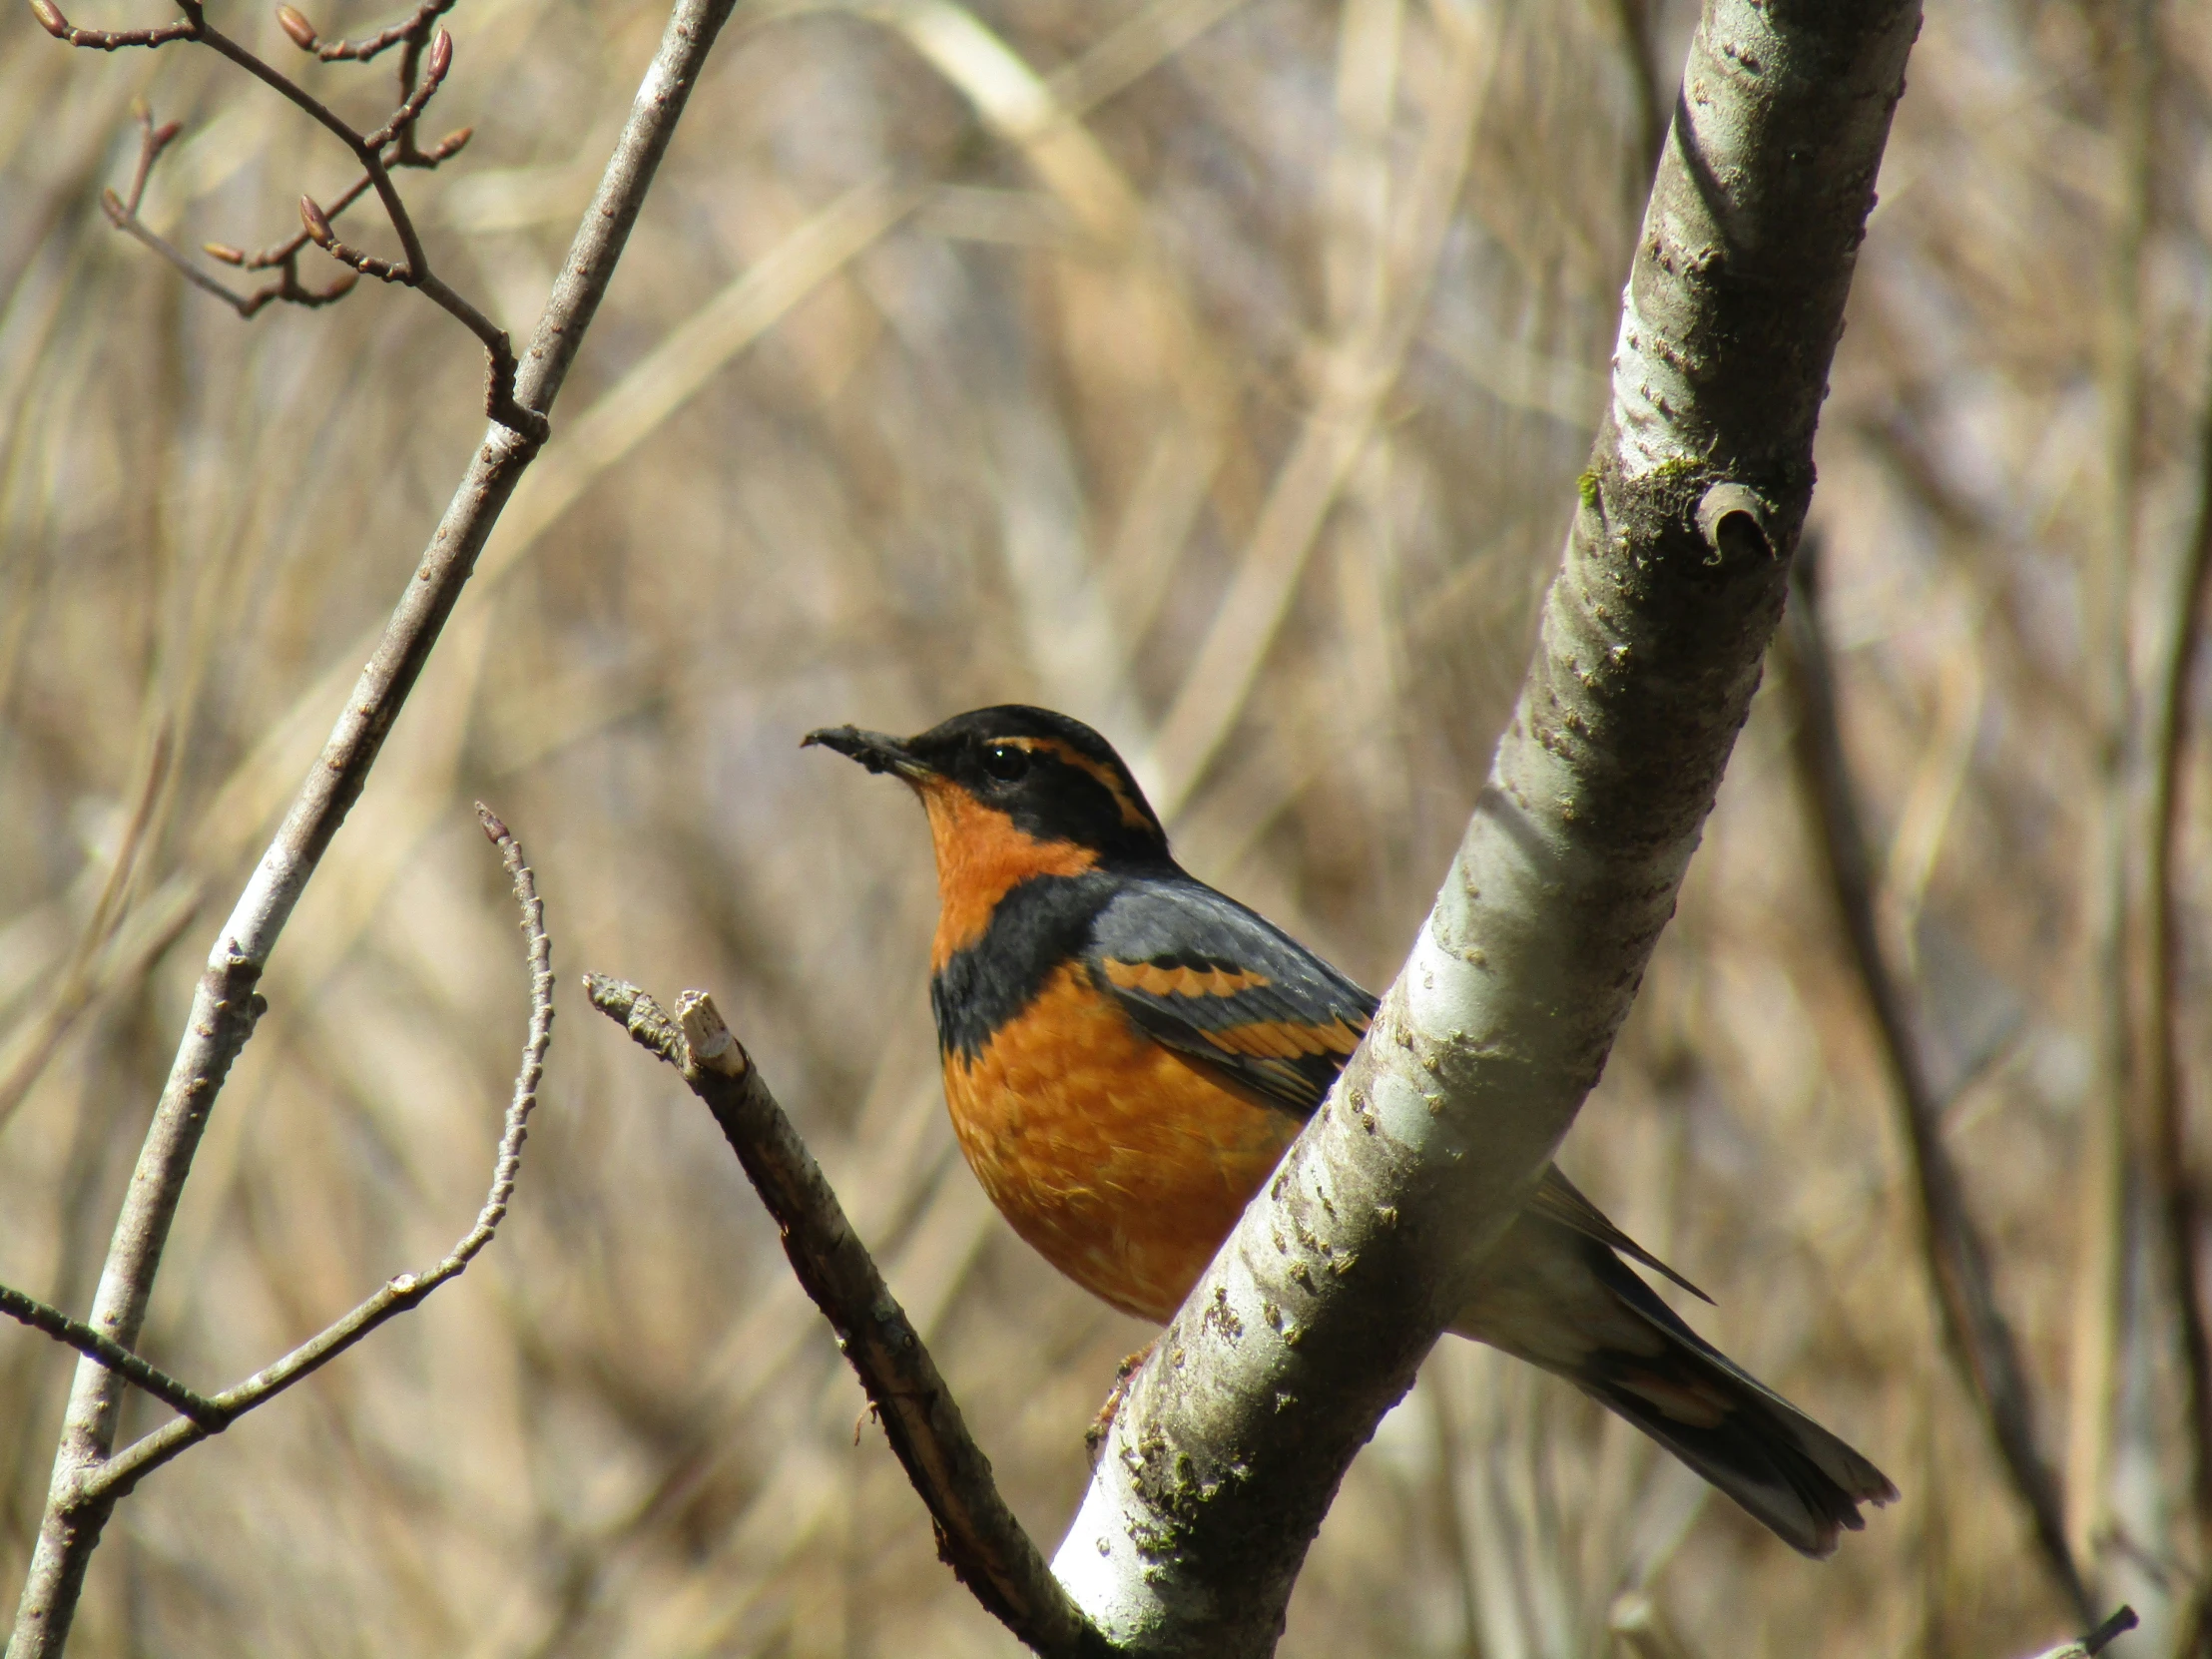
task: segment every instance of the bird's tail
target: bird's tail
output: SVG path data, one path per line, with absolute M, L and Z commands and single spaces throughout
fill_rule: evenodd
M 1557 1373 L 1652 1437 L 1800 1552 L 1822 1558 L 1834 1553 L 1842 1529 L 1863 1529 L 1860 1503 L 1883 1504 L 1899 1496 L 1893 1483 L 1863 1455 L 1744 1372 L 1699 1337 L 1607 1248 L 1576 1238 L 1569 1247 L 1599 1282 L 1580 1286 L 1586 1297 L 1602 1290 L 1612 1304 L 1608 1318 L 1576 1322 L 1591 1340 L 1569 1346 L 1542 1339 L 1524 1320 L 1496 1317 L 1503 1310 L 1489 1298 L 1480 1299 L 1454 1329 Z

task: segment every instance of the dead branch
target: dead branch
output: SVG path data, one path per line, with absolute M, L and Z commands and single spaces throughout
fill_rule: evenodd
M 2082 1637 L 2036 1656 L 2036 1659 L 2094 1659 L 2108 1648 L 2117 1637 L 2135 1628 L 2140 1621 L 2130 1606 L 2123 1605 Z
M 902 1465 L 932 1515 L 942 1557 L 980 1602 L 1024 1643 L 1046 1656 L 1100 1654 L 1111 1651 L 1066 1594 L 996 1488 L 987 1457 L 976 1445 L 923 1341 L 903 1313 L 811 1154 L 706 992 L 687 991 L 679 998 L 673 1022 L 638 986 L 608 976 L 586 975 L 585 987 L 593 1005 L 623 1025 L 635 1042 L 677 1067 L 690 1088 L 711 1110 L 780 1230 L 794 1273 L 833 1330 Z
M 375 762 L 500 513 L 542 445 L 513 426 L 494 424 L 481 442 L 321 753 L 219 934 L 197 988 L 182 1041 L 146 1136 L 105 1262 L 88 1325 L 127 1350 L 139 1335 L 174 1215 L 215 1099 L 265 1005 L 255 990 L 289 916 Z M 550 410 L 606 290 L 667 146 L 734 0 L 676 0 L 664 36 L 515 377 L 516 401 L 540 413 Z M 72 1505 L 77 1488 L 108 1460 L 116 1442 L 123 1378 L 88 1360 L 74 1378 L 46 1507 L 9 1647 L 10 1659 L 56 1659 L 62 1649 L 106 1510 L 84 1513 Z M 61 15 L 43 0 L 42 20 Z
M 2058 1485 L 2037 1445 L 2031 1388 L 2016 1341 L 1996 1299 L 1988 1248 L 1966 1204 L 1962 1181 L 1941 1134 L 1942 1100 L 1929 1077 L 1908 992 L 1890 968 L 1877 923 L 1875 879 L 1856 792 L 1842 745 L 1833 678 L 1820 620 L 1816 548 L 1810 541 L 1799 552 L 1781 650 L 1796 714 L 1795 755 L 1830 885 L 1843 920 L 1855 968 L 1872 1012 L 1895 1093 L 1916 1183 L 1918 1220 L 1927 1269 L 1951 1349 L 2055 1580 L 2084 1624 L 2095 1617 L 2084 1579 L 2068 1543 Z

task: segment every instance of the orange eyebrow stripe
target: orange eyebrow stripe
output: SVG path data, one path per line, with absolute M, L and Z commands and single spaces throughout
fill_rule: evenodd
M 1358 1047 L 1359 1037 L 1340 1017 L 1326 1025 L 1310 1025 L 1287 1021 L 1256 1022 L 1202 1033 L 1208 1041 L 1225 1051 L 1258 1057 L 1294 1059 L 1324 1053 L 1349 1055 Z
M 1116 986 L 1158 996 L 1225 997 L 1269 985 L 1272 981 L 1263 974 L 1247 970 L 1168 967 L 1152 963 L 1132 963 L 1108 959 L 1102 964 L 1108 980 Z
M 1108 791 L 1116 803 L 1123 823 L 1132 829 L 1157 830 L 1160 827 L 1137 803 L 1111 768 L 1086 756 L 1060 740 L 1040 738 L 1015 738 L 1001 740 L 1010 746 L 1036 753 L 1044 753 L 1088 775 Z

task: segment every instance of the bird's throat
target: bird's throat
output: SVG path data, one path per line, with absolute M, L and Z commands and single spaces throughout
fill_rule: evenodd
M 1038 876 L 1079 874 L 1097 866 L 1098 853 L 1073 841 L 1040 839 L 1019 829 L 1007 814 L 983 805 L 958 787 L 929 781 L 916 788 L 928 817 L 938 871 L 940 913 L 932 950 L 932 971 L 940 971 L 953 955 L 982 936 L 1001 898 L 1017 884 Z

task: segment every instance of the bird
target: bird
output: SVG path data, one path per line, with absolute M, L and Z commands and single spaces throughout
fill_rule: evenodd
M 1256 912 L 1182 869 L 1139 783 L 1105 738 L 1075 719 L 1033 706 L 1001 705 L 961 713 L 910 739 L 838 725 L 803 739 L 902 781 L 919 799 L 931 832 L 940 894 L 929 987 L 951 1124 L 970 1169 L 1011 1229 L 1065 1276 L 1115 1309 L 1155 1324 L 1169 1321 L 1354 1052 L 1379 1007 L 1376 997 Z M 1705 1343 L 1629 1263 L 1711 1298 L 1622 1233 L 1552 1165 L 1491 1257 L 1451 1330 L 1559 1376 L 1645 1432 L 1804 1555 L 1823 1558 L 1864 1521 L 1859 1505 L 1895 1500 L 1897 1488 L 1870 1460 Z

